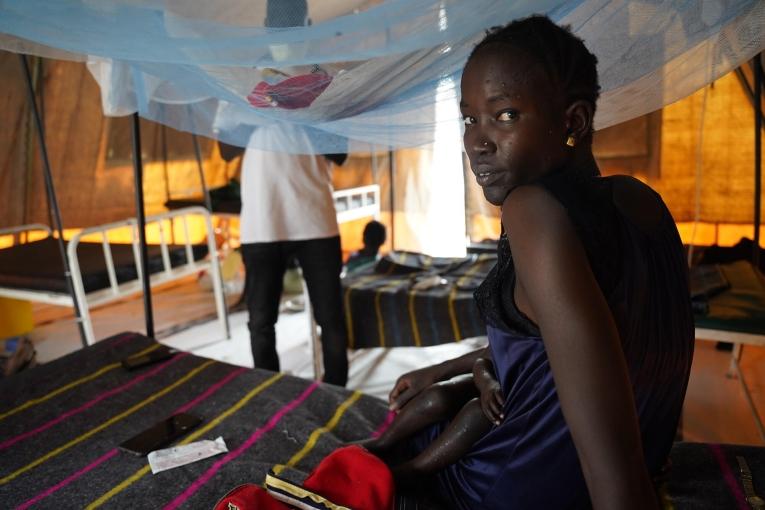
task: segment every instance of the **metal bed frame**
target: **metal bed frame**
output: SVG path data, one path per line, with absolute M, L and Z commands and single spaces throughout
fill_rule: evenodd
M 143 269 L 140 262 L 139 241 L 136 217 L 120 221 L 86 228 L 77 233 L 67 243 L 67 256 L 71 269 L 74 295 L 62 292 L 0 287 L 0 296 L 62 306 L 75 307 L 75 301 L 79 307 L 87 344 L 91 345 L 96 341 L 89 312 L 90 307 L 98 306 L 141 293 L 143 289 L 142 281 Z M 158 224 L 163 271 L 150 275 L 150 286 L 156 286 L 205 271 L 211 273 L 217 317 L 225 339 L 230 339 L 228 320 L 218 256 L 210 212 L 203 207 L 195 206 L 157 214 L 146 218 L 147 225 L 153 223 Z M 86 294 L 76 249 L 84 236 L 100 234 L 110 286 Z M 108 232 L 129 226 L 137 279 L 118 284 L 108 236 Z M 186 262 L 175 267 L 171 266 L 165 223 L 168 219 L 171 225 L 176 217 L 182 221 Z M 194 260 L 188 225 L 188 218 L 195 215 L 204 216 L 209 257 L 198 261 Z M 42 230 L 51 235 L 51 230 L 47 225 L 30 224 L 0 230 L 0 235 L 13 235 L 17 240 L 21 233 Z

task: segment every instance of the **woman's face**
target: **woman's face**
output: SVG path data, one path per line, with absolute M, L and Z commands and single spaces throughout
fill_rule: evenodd
M 473 171 L 486 199 L 494 205 L 501 205 L 510 191 L 516 186 L 534 181 L 562 165 L 567 157 L 566 137 L 567 133 L 565 112 L 560 94 L 541 66 L 524 52 L 507 45 L 493 44 L 478 51 L 464 68 L 461 85 L 461 110 L 465 125 L 464 144 Z

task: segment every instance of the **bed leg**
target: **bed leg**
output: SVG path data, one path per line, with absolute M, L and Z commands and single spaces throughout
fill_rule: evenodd
M 317 330 L 317 325 L 314 318 L 312 307 L 306 282 L 302 277 L 302 270 L 300 270 L 304 301 L 305 305 L 305 312 L 307 313 L 309 330 L 309 348 L 312 360 L 314 376 L 315 381 L 321 380 L 323 373 L 322 352 L 320 339 Z
M 210 256 L 210 262 L 214 296 L 217 314 L 220 325 L 224 335 L 224 339 L 229 340 L 231 339 L 228 317 L 228 313 L 223 290 L 223 283 L 218 253 L 214 235 L 214 231 L 211 216 L 207 213 L 204 215 L 206 223 L 208 244 L 208 249 Z
M 741 344 L 737 343 L 734 346 L 734 354 L 731 360 L 731 369 L 733 372 L 733 376 L 738 378 L 748 406 L 752 415 L 755 425 L 762 440 L 765 441 L 765 426 L 754 402 L 748 385 L 745 379 L 739 363 L 741 352 Z

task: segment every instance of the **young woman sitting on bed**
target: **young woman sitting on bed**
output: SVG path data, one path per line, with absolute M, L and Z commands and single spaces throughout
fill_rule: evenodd
M 675 435 L 689 375 L 694 341 L 685 259 L 675 224 L 659 195 L 640 182 L 627 176 L 601 177 L 591 150 L 593 119 L 599 91 L 595 56 L 569 31 L 538 15 L 492 30 L 473 51 L 465 67 L 461 83 L 464 144 L 476 179 L 489 203 L 500 206 L 503 230 L 498 247 L 498 263 L 477 291 L 476 300 L 487 322 L 488 348 L 401 376 L 390 394 L 391 408 L 400 411 L 387 433 L 364 445 L 390 463 L 399 488 L 428 487 L 448 505 L 463 509 L 581 508 L 659 508 L 652 480 L 665 463 Z

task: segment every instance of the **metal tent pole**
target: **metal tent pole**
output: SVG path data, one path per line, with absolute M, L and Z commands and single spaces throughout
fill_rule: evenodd
M 140 263 L 143 291 L 143 298 L 147 337 L 154 338 L 154 324 L 150 282 L 150 276 L 148 268 L 148 251 L 145 228 L 146 224 L 143 187 L 143 169 L 141 151 L 140 128 L 140 118 L 137 112 L 132 115 L 132 139 L 134 170 L 135 200 L 140 250 Z
M 71 272 L 64 243 L 62 222 L 60 210 L 55 192 L 41 117 L 37 105 L 34 88 L 30 71 L 26 56 L 22 54 L 20 58 L 25 76 L 29 98 L 33 111 L 37 131 L 40 141 L 39 145 L 43 164 L 43 171 L 47 196 L 52 214 L 53 226 L 58 235 L 57 244 L 63 264 L 67 289 L 72 298 L 75 315 L 82 343 L 84 347 L 88 345 L 82 320 L 81 310 L 75 296 Z
M 162 154 L 163 168 L 163 173 L 165 188 L 165 192 L 166 200 L 169 201 L 171 197 L 168 168 L 168 152 L 167 147 L 166 126 L 162 123 L 159 130 L 160 142 L 160 146 Z
M 202 185 L 206 209 L 209 211 L 209 217 L 208 228 L 212 229 L 212 219 L 213 211 L 210 194 L 206 182 L 203 167 L 201 152 L 195 129 L 193 113 L 190 105 L 187 105 L 187 111 L 192 130 L 191 131 L 192 138 L 200 179 Z M 220 256 L 216 253 L 211 253 L 213 268 L 213 275 L 218 274 L 212 278 L 213 282 L 213 288 L 217 289 L 216 283 L 216 277 L 220 284 L 220 297 L 217 297 L 218 290 L 216 290 L 216 302 L 219 312 L 224 317 L 224 327 L 226 334 L 226 338 L 231 338 L 230 333 L 230 326 L 227 306 L 225 302 L 225 294 L 223 288 L 222 274 Z M 210 233 L 214 236 L 214 231 Z
M 759 268 L 760 248 L 761 200 L 761 159 L 762 155 L 761 138 L 762 120 L 761 111 L 762 89 L 762 74 L 763 72 L 759 54 L 752 59 L 754 79 L 754 83 L 753 98 L 755 119 L 755 137 L 754 168 L 755 177 L 754 216 L 754 241 L 752 261 L 755 268 Z
M 171 201 L 171 197 L 168 168 L 168 155 L 166 131 L 166 126 L 161 123 L 159 131 L 161 151 L 162 152 L 163 170 L 165 189 L 166 202 Z M 170 225 L 171 243 L 175 245 L 174 221 L 170 220 Z
M 44 137 L 45 120 L 46 114 L 44 97 L 44 61 L 42 58 L 38 58 L 35 67 L 35 72 L 33 81 L 36 86 L 35 88 L 39 90 L 39 109 L 41 122 L 40 123 Z M 53 225 L 53 212 L 50 198 L 46 193 L 46 203 L 48 210 L 48 217 L 49 225 Z
M 389 195 L 391 215 L 391 251 L 395 251 L 395 168 L 395 152 L 389 149 Z
M 192 139 L 199 175 L 202 187 L 205 205 L 208 210 L 212 215 L 213 212 L 211 198 L 208 187 L 206 183 L 203 167 L 201 153 L 197 135 L 192 132 Z

